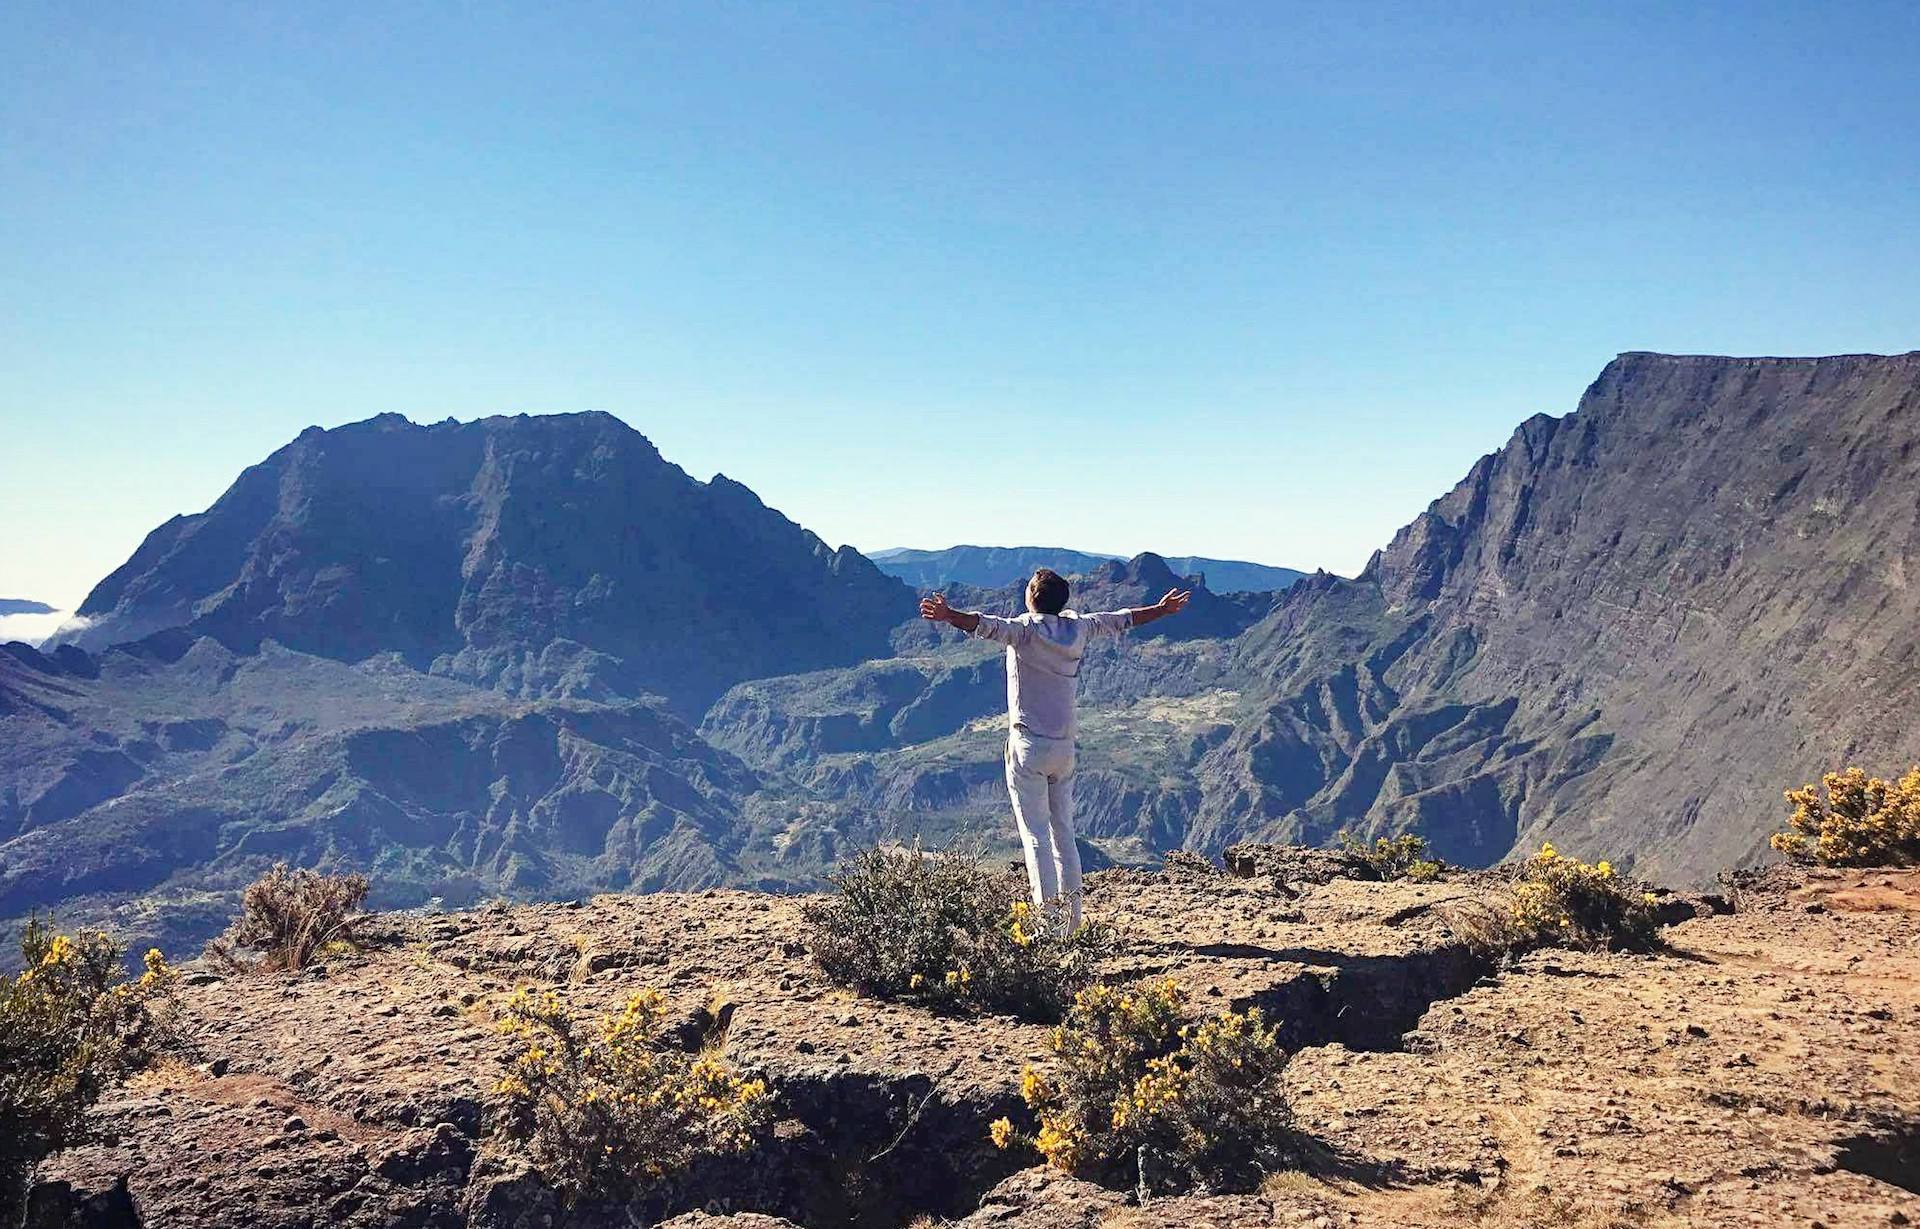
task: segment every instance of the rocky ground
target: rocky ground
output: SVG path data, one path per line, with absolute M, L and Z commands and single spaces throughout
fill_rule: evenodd
M 1301 1047 L 1287 1078 L 1311 1163 L 1251 1194 L 1160 1199 L 1138 1208 L 1128 1195 L 1061 1176 L 986 1143 L 988 1122 L 1019 1111 L 1019 1072 L 1042 1059 L 1042 1028 L 1009 1019 L 958 1020 L 851 996 L 818 976 L 802 948 L 799 899 L 732 891 L 638 896 L 380 920 L 373 949 L 297 975 L 226 975 L 193 966 L 182 996 L 190 1053 L 137 1077 L 98 1108 L 99 1141 L 49 1160 L 33 1193 L 38 1225 L 509 1226 L 672 1223 L 681 1229 L 904 1225 L 918 1215 L 973 1227 L 1588 1225 L 1889 1226 L 1920 1220 L 1920 872 L 1773 872 L 1742 885 L 1730 914 L 1704 906 L 1666 931 L 1671 948 L 1651 957 L 1540 951 L 1499 969 L 1468 950 L 1453 919 L 1489 890 L 1484 876 L 1427 885 L 1354 881 L 1298 859 L 1240 856 L 1233 876 L 1178 865 L 1164 872 L 1107 871 L 1092 880 L 1090 910 L 1127 934 L 1111 974 L 1170 973 L 1190 989 L 1197 1010 L 1262 1005 Z M 722 1035 L 732 1060 L 769 1078 L 783 1117 L 772 1144 L 753 1157 L 698 1172 L 645 1208 L 563 1207 L 489 1128 L 506 1043 L 491 1025 L 504 999 L 525 984 L 550 986 L 579 1011 L 607 1010 L 643 984 L 669 994 L 685 1044 Z

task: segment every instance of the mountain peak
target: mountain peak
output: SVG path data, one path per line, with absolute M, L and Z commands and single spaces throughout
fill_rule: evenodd
M 654 690 L 694 709 L 738 679 L 796 664 L 833 665 L 882 652 L 907 595 L 870 565 L 833 565 L 826 545 L 723 474 L 702 485 L 662 458 L 647 438 L 611 413 L 503 416 L 422 426 L 393 413 L 302 436 L 247 470 L 209 510 L 162 525 L 80 607 L 91 623 L 62 638 L 95 649 L 171 627 L 189 627 L 244 650 L 265 640 L 348 661 L 392 651 L 416 667 L 518 691 L 625 695 Z M 770 596 L 786 611 L 776 626 L 765 617 Z

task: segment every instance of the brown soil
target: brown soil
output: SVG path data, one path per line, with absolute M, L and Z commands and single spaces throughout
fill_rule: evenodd
M 140 1075 L 98 1109 L 99 1141 L 43 1165 L 37 1199 L 49 1223 L 125 1224 L 127 1204 L 150 1226 L 480 1226 L 656 1223 L 752 1229 L 769 1213 L 803 1226 L 900 1226 L 923 1214 L 970 1226 L 1449 1225 L 1900 1225 L 1920 1214 L 1920 873 L 1782 871 L 1739 885 L 1737 913 L 1691 919 L 1667 931 L 1671 950 L 1651 956 L 1539 952 L 1496 970 L 1453 933 L 1448 911 L 1487 892 L 1479 878 L 1428 885 L 1211 876 L 1181 873 L 1107 872 L 1094 878 L 1089 910 L 1127 932 L 1112 975 L 1171 974 L 1189 988 L 1197 1011 L 1262 1005 L 1301 1047 L 1287 1078 L 1314 1159 L 1307 1173 L 1276 1176 L 1262 1193 L 1151 1201 L 1058 1175 L 986 1144 L 987 1123 L 1019 1110 L 1019 1072 L 1042 1059 L 1042 1028 L 1007 1018 L 961 1020 L 852 996 L 821 979 L 802 949 L 798 899 L 729 891 L 635 896 L 382 921 L 374 949 L 299 975 L 192 975 L 183 1000 L 195 1055 Z M 722 1032 L 732 1061 L 768 1076 L 784 1118 L 774 1142 L 751 1160 L 714 1164 L 641 1208 L 563 1207 L 489 1127 L 505 1044 L 492 1026 L 496 1008 L 521 984 L 551 986 L 578 1011 L 606 1011 L 643 984 L 668 993 L 688 1045 Z

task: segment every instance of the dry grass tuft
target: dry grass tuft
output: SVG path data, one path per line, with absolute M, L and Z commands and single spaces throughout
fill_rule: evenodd
M 206 956 L 229 967 L 295 971 L 309 965 L 317 953 L 355 950 L 356 929 L 365 916 L 359 912 L 370 890 L 366 877 L 356 874 L 329 875 L 306 869 L 293 870 L 281 862 L 244 891 L 241 915 L 225 934 L 208 945 Z M 244 961 L 239 957 L 241 949 L 259 953 L 255 961 Z

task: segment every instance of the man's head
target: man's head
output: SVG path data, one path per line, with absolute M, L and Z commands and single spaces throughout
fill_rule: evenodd
M 1027 586 L 1026 601 L 1029 611 L 1045 615 L 1059 614 L 1065 607 L 1069 596 L 1069 587 L 1067 581 L 1051 569 L 1041 568 L 1035 571 Z

